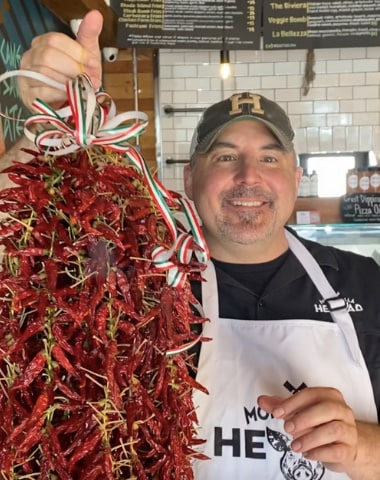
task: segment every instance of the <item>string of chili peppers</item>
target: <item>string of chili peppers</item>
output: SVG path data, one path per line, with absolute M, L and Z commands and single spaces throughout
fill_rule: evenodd
M 67 86 L 68 106 L 57 111 L 37 99 L 33 105 L 37 113 L 25 121 L 25 134 L 37 145 L 38 151 L 27 151 L 33 158 L 25 164 L 16 162 L 5 171 L 16 185 L 0 192 L 0 209 L 9 219 L 0 222 L 0 245 L 6 249 L 0 280 L 0 408 L 3 418 L 0 434 L 0 476 L 5 479 L 76 480 L 129 479 L 146 480 L 192 480 L 191 459 L 204 457 L 195 447 L 201 443 L 196 434 L 197 419 L 191 393 L 194 388 L 206 391 L 188 372 L 195 366 L 188 349 L 201 339 L 190 327 L 207 320 L 196 315 L 188 306 L 194 302 L 188 280 L 189 275 L 199 281 L 208 252 L 191 206 L 187 201 L 168 191 L 149 173 L 141 154 L 128 143 L 146 128 L 146 116 L 138 112 L 115 115 L 110 98 L 103 92 L 94 92 L 87 78 L 83 75 Z M 174 216 L 181 209 L 191 224 L 190 233 Z

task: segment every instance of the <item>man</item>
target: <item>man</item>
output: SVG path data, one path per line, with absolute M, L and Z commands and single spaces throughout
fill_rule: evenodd
M 260 472 L 263 478 L 275 478 L 275 469 L 260 468 L 261 460 L 276 459 L 280 450 L 283 454 L 282 474 L 287 478 L 335 478 L 321 466 L 292 456 L 289 467 L 290 452 L 302 452 L 307 459 L 320 461 L 330 470 L 348 472 L 353 478 L 364 478 L 362 471 L 355 477 L 354 459 L 358 458 L 362 432 L 372 427 L 356 426 L 354 413 L 361 419 L 376 424 L 378 419 L 368 370 L 361 354 L 352 320 L 342 318 L 345 297 L 365 305 L 366 314 L 356 315 L 358 327 L 365 322 L 365 329 L 375 329 L 379 340 L 379 310 L 373 288 L 371 300 L 360 284 L 370 271 L 379 279 L 379 269 L 372 260 L 305 242 L 336 289 L 319 283 L 320 269 L 312 256 L 283 228 L 293 209 L 301 174 L 292 143 L 294 135 L 287 116 L 278 105 L 257 94 L 242 93 L 209 107 L 205 112 L 195 132 L 191 149 L 191 164 L 185 168 L 185 187 L 187 195 L 193 200 L 203 223 L 203 231 L 213 259 L 214 268 L 208 268 L 201 295 L 206 314 L 212 321 L 206 325 L 204 335 L 214 340 L 203 346 L 200 354 L 198 379 L 212 391 L 209 397 L 196 393 L 201 429 L 211 441 L 208 453 L 213 455 L 217 470 L 209 469 L 207 463 L 199 465 L 200 478 L 208 478 L 207 473 L 216 471 L 219 478 L 227 478 L 239 471 L 247 478 L 250 470 Z M 285 421 L 285 432 L 279 431 L 279 423 L 264 416 L 260 408 Z M 368 357 L 374 382 L 379 373 Z M 364 330 L 359 336 L 364 346 L 368 340 Z M 259 395 L 268 391 L 280 398 Z M 286 433 L 293 437 L 290 449 Z M 378 427 L 373 425 L 374 435 L 378 435 Z M 366 320 L 370 310 L 375 317 Z M 292 469 L 302 476 L 291 476 Z M 357 396 L 351 386 L 361 390 Z M 269 445 L 265 451 L 265 436 Z
M 380 304 L 375 291 L 380 282 L 380 270 L 373 260 L 299 239 L 284 226 L 293 209 L 301 173 L 293 146 L 293 131 L 286 114 L 277 104 L 257 94 L 245 92 L 231 97 L 207 109 L 195 131 L 190 153 L 191 161 L 185 168 L 185 191 L 196 206 L 212 259 L 205 273 L 206 281 L 194 289 L 211 321 L 206 324 L 204 334 L 214 339 L 201 346 L 197 377 L 210 391 L 209 397 L 197 391 L 194 396 L 200 418 L 200 436 L 207 439 L 206 452 L 212 459 L 194 464 L 197 480 L 222 479 L 346 479 L 363 480 L 380 478 L 380 430 L 378 423 L 380 404 Z M 96 86 L 100 85 L 101 68 L 98 38 L 102 20 L 97 12 L 90 12 L 82 22 L 76 42 L 60 34 L 50 33 L 35 39 L 30 50 L 23 57 L 21 67 L 41 72 L 60 82 L 65 82 L 83 71 L 91 76 Z M 20 85 L 25 103 L 30 104 L 36 96 L 57 104 L 65 100 L 54 90 L 21 78 Z M 350 316 L 345 307 L 345 299 L 351 299 L 362 308 Z

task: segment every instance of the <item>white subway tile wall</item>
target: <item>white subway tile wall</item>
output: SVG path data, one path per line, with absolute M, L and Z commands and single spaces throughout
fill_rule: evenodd
M 230 58 L 233 74 L 230 79 L 223 81 L 219 78 L 219 50 L 202 50 L 198 51 L 161 49 L 159 56 L 159 96 L 161 123 L 161 169 L 163 182 L 169 188 L 183 193 L 183 164 L 167 164 L 165 159 L 187 160 L 191 137 L 202 112 L 177 112 L 165 115 L 165 106 L 176 108 L 204 108 L 238 91 L 251 91 L 260 93 L 280 103 L 289 115 L 296 133 L 295 144 L 298 153 L 329 151 L 373 150 L 380 164 L 380 46 L 366 48 L 316 49 L 314 71 L 316 75 L 307 95 L 303 96 L 302 85 L 306 60 L 306 50 L 254 51 L 230 51 Z

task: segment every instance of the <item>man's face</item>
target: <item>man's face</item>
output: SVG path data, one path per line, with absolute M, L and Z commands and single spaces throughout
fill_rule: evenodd
M 197 156 L 194 160 L 194 165 L 185 168 L 185 192 L 193 200 L 203 224 L 203 230 L 212 255 L 223 260 L 223 251 L 232 249 L 238 246 L 261 245 L 270 248 L 278 241 L 284 242 L 283 226 L 291 215 L 297 195 L 298 186 L 302 170 L 295 166 L 295 153 L 284 151 L 275 137 L 262 123 L 250 120 L 236 122 L 225 128 L 215 141 L 209 152 Z

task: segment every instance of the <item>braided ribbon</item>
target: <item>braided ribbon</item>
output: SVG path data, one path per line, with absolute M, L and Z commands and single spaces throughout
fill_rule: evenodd
M 93 145 L 101 145 L 125 155 L 134 166 L 142 173 L 148 189 L 170 232 L 172 239 L 171 248 L 156 246 L 152 252 L 152 261 L 158 271 L 166 272 L 168 284 L 175 287 L 183 286 L 187 275 L 181 265 L 190 263 L 193 253 L 200 262 L 205 264 L 209 258 L 209 253 L 195 213 L 190 204 L 185 198 L 173 196 L 157 179 L 153 178 L 141 154 L 128 142 L 145 131 L 148 116 L 144 112 L 132 111 L 115 115 L 115 107 L 109 95 L 102 90 L 95 92 L 89 77 L 85 74 L 80 75 L 66 86 L 36 72 L 17 70 L 0 74 L 0 83 L 11 76 L 27 76 L 41 81 L 61 90 L 67 89 L 68 106 L 57 111 L 43 101 L 36 99 L 31 106 L 38 112 L 24 121 L 24 133 L 42 152 L 57 156 L 69 154 L 79 149 L 87 148 Z M 190 228 L 190 234 L 179 227 L 169 206 L 167 200 L 173 205 L 177 203 L 180 210 L 184 212 Z M 43 126 L 40 133 L 33 133 L 32 127 Z M 46 129 L 47 124 L 51 127 Z

